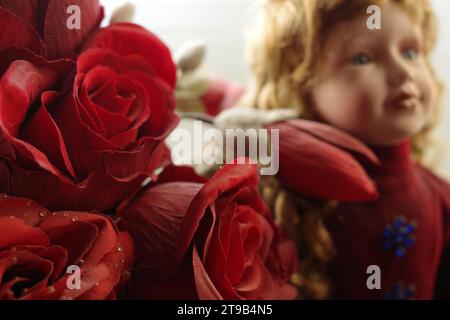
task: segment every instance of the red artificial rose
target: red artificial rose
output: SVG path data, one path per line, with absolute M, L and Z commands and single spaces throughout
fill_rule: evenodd
M 178 118 L 174 111 L 173 91 L 176 72 L 169 50 L 156 36 L 141 27 L 131 24 L 116 24 L 96 32 L 76 63 L 76 73 L 74 81 L 67 90 L 59 87 L 62 72 L 56 69 L 71 63 L 67 61 L 49 62 L 23 51 L 19 59 L 9 52 L 14 49 L 0 50 L 0 175 L 0 191 L 33 199 L 51 209 L 96 210 L 103 212 L 109 210 L 140 188 L 146 179 L 153 176 L 154 171 L 170 161 L 170 156 L 164 144 L 164 138 L 178 125 Z
M 16 47 L 29 49 L 38 54 L 50 59 L 73 56 L 83 44 L 88 37 L 99 25 L 103 17 L 103 9 L 99 4 L 99 0 L 0 0 L 0 29 L 3 33 L 0 37 L 0 48 Z M 67 22 L 73 13 L 69 8 L 74 5 L 79 7 L 80 13 L 79 19 L 80 23 L 79 29 L 68 29 Z
M 133 275 L 130 293 L 132 298 L 145 299 L 291 299 L 296 296 L 296 291 L 288 282 L 295 269 L 296 259 L 296 251 L 294 243 L 284 239 L 259 195 L 256 189 L 258 181 L 257 167 L 253 165 L 227 164 L 204 184 L 189 182 L 170 182 L 150 187 L 119 209 L 119 214 L 126 228 L 134 238 L 136 245 L 137 267 Z
M 109 217 L 82 212 L 50 212 L 30 200 L 0 195 L 0 299 L 109 299 L 115 297 L 115 288 L 120 282 L 129 276 L 129 270 L 133 262 L 133 243 L 131 238 L 127 233 L 118 231 Z M 68 266 L 78 266 L 80 271 L 80 288 L 73 287 L 73 270 L 68 270 Z
M 222 111 L 236 106 L 236 105 L 245 92 L 245 87 L 241 85 L 228 82 L 222 79 L 218 78 L 219 79 L 213 79 L 209 85 L 206 91 L 201 95 L 200 99 L 204 106 L 205 112 L 210 115 L 215 117 Z

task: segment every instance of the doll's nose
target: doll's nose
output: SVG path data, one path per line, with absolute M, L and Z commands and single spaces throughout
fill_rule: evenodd
M 398 86 L 410 81 L 413 79 L 411 72 L 411 71 L 405 63 L 401 61 L 394 61 L 388 66 L 387 75 L 388 79 L 387 79 L 390 86 Z

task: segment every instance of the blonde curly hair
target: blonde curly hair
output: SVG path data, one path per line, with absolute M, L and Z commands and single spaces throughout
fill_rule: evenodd
M 247 55 L 253 75 L 253 80 L 246 98 L 246 104 L 259 109 L 293 108 L 299 111 L 305 119 L 313 117 L 306 102 L 309 93 L 314 80 L 314 75 L 320 59 L 324 41 L 328 32 L 336 21 L 351 18 L 357 14 L 365 11 L 368 6 L 374 4 L 382 6 L 389 2 L 395 3 L 405 10 L 413 20 L 420 25 L 425 39 L 424 50 L 427 58 L 435 45 L 437 36 L 437 22 L 431 6 L 428 0 L 360 0 L 356 1 L 344 0 L 263 0 L 255 22 L 249 33 Z M 412 138 L 413 154 L 416 159 L 426 162 L 427 148 L 430 144 L 431 137 L 430 133 L 439 120 L 441 99 L 443 86 L 437 77 L 432 65 L 428 64 L 438 91 L 438 96 L 426 126 Z
M 371 5 L 383 6 L 388 3 L 395 3 L 405 10 L 412 20 L 420 26 L 424 36 L 424 50 L 438 93 L 438 97 L 435 102 L 429 119 L 424 128 L 411 139 L 413 157 L 427 165 L 432 166 L 430 159 L 436 158 L 430 147 L 434 144 L 431 132 L 440 117 L 440 105 L 443 88 L 429 60 L 429 55 L 435 44 L 437 36 L 437 23 L 429 0 L 262 0 L 254 25 L 250 30 L 248 42 L 247 55 L 253 75 L 253 79 L 244 103 L 258 109 L 267 110 L 281 108 L 295 108 L 303 118 L 315 120 L 313 114 L 308 108 L 307 98 L 312 86 L 326 36 L 335 23 L 343 19 L 350 19 L 363 12 Z M 267 202 L 289 234 L 296 239 L 299 246 L 299 270 L 296 281 L 300 288 L 301 298 L 327 298 L 330 294 L 330 284 L 325 273 L 326 265 L 334 253 L 332 241 L 323 223 L 326 214 L 332 210 L 333 205 L 309 200 L 280 188 L 277 181 L 262 179 L 261 191 Z

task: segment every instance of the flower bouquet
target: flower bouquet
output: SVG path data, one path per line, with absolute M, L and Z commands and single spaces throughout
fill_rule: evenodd
M 297 263 L 294 243 L 285 238 L 257 192 L 258 172 L 256 165 L 228 163 L 208 180 L 197 175 L 189 167 L 174 167 L 164 140 L 177 126 L 179 119 L 175 111 L 174 91 L 176 87 L 177 68 L 167 47 L 155 34 L 133 23 L 115 23 L 100 29 L 104 11 L 97 0 L 0 0 L 0 26 L 3 31 L 0 42 L 0 299 L 293 299 L 297 293 L 289 281 Z

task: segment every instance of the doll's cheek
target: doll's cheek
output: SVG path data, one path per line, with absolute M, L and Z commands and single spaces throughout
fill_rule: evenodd
M 314 111 L 319 116 L 321 120 L 331 125 L 344 129 L 352 127 L 354 123 L 360 121 L 362 111 L 360 106 L 368 106 L 369 99 L 366 94 L 359 90 L 355 90 L 354 83 L 341 80 L 337 80 L 335 81 L 328 81 L 315 87 L 312 93 Z
M 437 79 L 433 76 L 432 72 L 428 66 L 427 66 L 425 61 L 423 61 L 414 77 L 414 81 L 415 81 L 420 91 L 422 105 L 425 113 L 429 113 L 434 105 L 436 105 L 438 97 L 438 90 L 439 84 Z
M 431 112 L 432 107 L 437 103 L 438 103 L 438 83 L 434 80 L 430 74 L 427 74 L 429 75 L 423 79 L 424 83 L 420 85 L 422 86 L 421 90 L 423 93 L 423 102 L 424 108 L 427 113 Z

